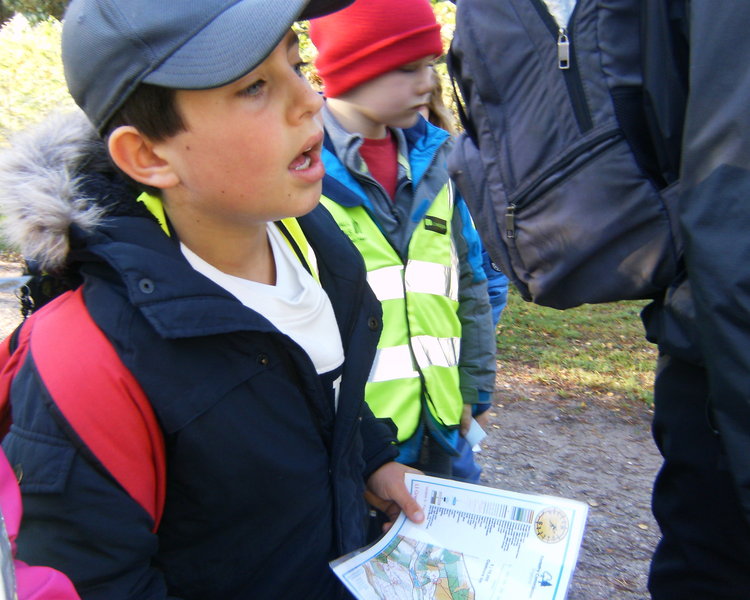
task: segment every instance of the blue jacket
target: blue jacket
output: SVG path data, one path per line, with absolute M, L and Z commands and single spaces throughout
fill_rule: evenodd
M 323 183 L 323 194 L 343 206 L 363 206 L 401 257 L 405 258 L 411 236 L 437 194 L 448 182 L 448 173 L 445 163 L 451 137 L 447 132 L 421 119 L 411 129 L 392 129 L 399 144 L 399 152 L 408 159 L 408 171 L 401 165 L 395 200 L 391 201 L 382 187 L 363 169 L 359 154 L 362 138 L 346 131 L 326 106 L 323 110 L 326 134 L 323 157 L 327 173 Z M 486 399 L 495 387 L 495 334 L 480 241 L 463 197 L 456 193 L 452 229 L 459 260 L 460 277 L 458 314 L 462 328 L 459 368 L 461 394 L 465 403 L 474 404 Z M 402 445 L 402 454 L 399 460 L 406 463 L 414 462 L 421 438 L 419 434 Z M 448 437 L 446 443 L 455 446 L 458 436 L 457 431 L 440 431 L 437 438 Z
M 234 297 L 189 267 L 178 246 L 133 199 L 133 191 L 103 164 L 101 149 L 74 118 L 40 133 L 43 144 L 16 149 L 14 157 L 29 156 L 30 147 L 44 154 L 30 168 L 40 170 L 39 190 L 14 190 L 18 197 L 35 203 L 31 212 L 5 198 L 6 226 L 31 244 L 26 214 L 52 216 L 54 196 L 41 201 L 53 178 L 48 170 L 87 167 L 74 175 L 78 187 L 66 200 L 74 217 L 64 226 L 41 228 L 39 235 L 68 232 L 69 251 L 60 257 L 74 277 L 82 279 L 86 308 L 150 400 L 164 434 L 167 472 L 165 514 L 155 535 L 148 514 L 109 476 L 56 409 L 33 364 L 33 349 L 15 379 L 11 396 L 14 425 L 2 444 L 12 464 L 21 469 L 25 519 L 19 539 L 19 557 L 33 564 L 51 565 L 70 575 L 83 599 L 159 599 L 334 598 L 347 595 L 327 565 L 329 560 L 363 545 L 366 513 L 363 497 L 365 477 L 396 454 L 390 426 L 375 419 L 364 402 L 363 391 L 380 331 L 380 307 L 367 286 L 361 257 L 322 207 L 299 220 L 317 257 L 321 282 L 332 301 L 346 357 L 336 414 L 305 351 L 260 315 L 242 306 Z M 91 409 L 106 414 L 108 397 L 121 391 L 115 386 L 92 393 Z M 85 380 L 87 371 L 111 366 L 92 363 L 68 374 L 71 385 Z M 34 238 L 45 259 L 55 260 L 56 244 Z M 73 165 L 50 164 L 49 147 Z M 106 214 L 81 215 L 94 206 L 106 208 Z M 94 203 L 73 204 L 82 198 L 95 198 Z M 97 147 L 77 156 L 88 143 Z

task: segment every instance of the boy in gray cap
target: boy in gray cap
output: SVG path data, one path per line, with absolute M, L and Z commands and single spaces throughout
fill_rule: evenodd
M 0 165 L 1 207 L 7 236 L 48 272 L 64 278 L 75 288 L 35 312 L 22 328 L 12 366 L 12 428 L 2 445 L 21 478 L 26 521 L 18 538 L 20 559 L 57 568 L 71 577 L 83 599 L 339 598 L 347 595 L 327 565 L 330 560 L 364 544 L 365 490 L 393 516 L 402 507 L 411 519 L 422 520 L 422 512 L 405 488 L 391 427 L 373 417 L 362 397 L 380 331 L 380 307 L 367 286 L 361 258 L 324 209 L 318 207 L 322 181 L 320 99 L 303 78 L 293 21 L 321 15 L 346 5 L 346 1 L 266 0 L 72 0 L 63 24 L 63 58 L 69 90 L 89 120 L 65 117 L 20 140 Z

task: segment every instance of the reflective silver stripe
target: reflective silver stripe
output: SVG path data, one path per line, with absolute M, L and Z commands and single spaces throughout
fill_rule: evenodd
M 414 260 L 409 260 L 405 274 L 405 284 L 407 291 L 443 296 L 454 301 L 458 301 L 458 273 L 450 267 L 437 263 Z
M 426 368 L 431 366 L 448 367 L 457 367 L 460 353 L 460 338 L 439 338 L 424 335 L 411 338 L 415 357 L 418 365 L 422 368 Z
M 367 274 L 368 283 L 380 301 L 404 298 L 404 285 L 407 291 L 435 295 L 444 296 L 454 301 L 458 301 L 458 280 L 457 265 L 448 266 L 427 261 L 409 260 L 405 272 L 401 265 L 390 266 L 372 271 Z
M 402 265 L 396 265 L 374 270 L 367 273 L 367 281 L 380 302 L 392 299 L 404 299 L 403 271 L 404 269 Z
M 417 364 L 423 369 L 432 366 L 447 367 L 457 367 L 460 354 L 460 338 L 438 338 L 431 336 L 416 336 L 411 338 Z M 410 349 L 406 344 L 394 347 L 378 349 L 368 380 L 370 383 L 418 377 L 419 373 L 412 368 L 412 359 Z
M 377 351 L 368 380 L 369 383 L 388 381 L 396 379 L 414 378 L 419 376 L 418 372 L 413 369 L 413 362 L 410 350 L 407 345 L 384 348 Z

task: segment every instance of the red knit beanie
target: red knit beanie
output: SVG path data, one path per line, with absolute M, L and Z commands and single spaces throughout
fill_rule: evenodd
M 430 55 L 440 56 L 443 52 L 440 30 L 429 0 L 356 0 L 352 5 L 340 11 L 310 21 L 310 37 L 319 52 L 315 64 L 324 84 L 326 97 L 337 97 L 358 85 L 401 66 Z

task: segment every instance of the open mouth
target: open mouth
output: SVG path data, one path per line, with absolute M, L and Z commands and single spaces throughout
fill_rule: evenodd
M 312 163 L 312 158 L 308 153 L 312 151 L 312 148 L 309 148 L 302 153 L 290 166 L 293 170 L 298 171 L 304 170 L 310 167 Z
M 301 146 L 301 150 L 288 166 L 289 172 L 293 173 L 297 180 L 311 184 L 319 182 L 325 175 L 325 169 L 322 160 L 323 132 L 321 130 L 307 139 L 304 145 Z
M 319 161 L 322 145 L 323 137 L 323 133 L 321 132 L 308 140 L 306 145 L 300 154 L 293 160 L 289 166 L 290 169 L 296 171 L 303 171 L 308 169 Z

